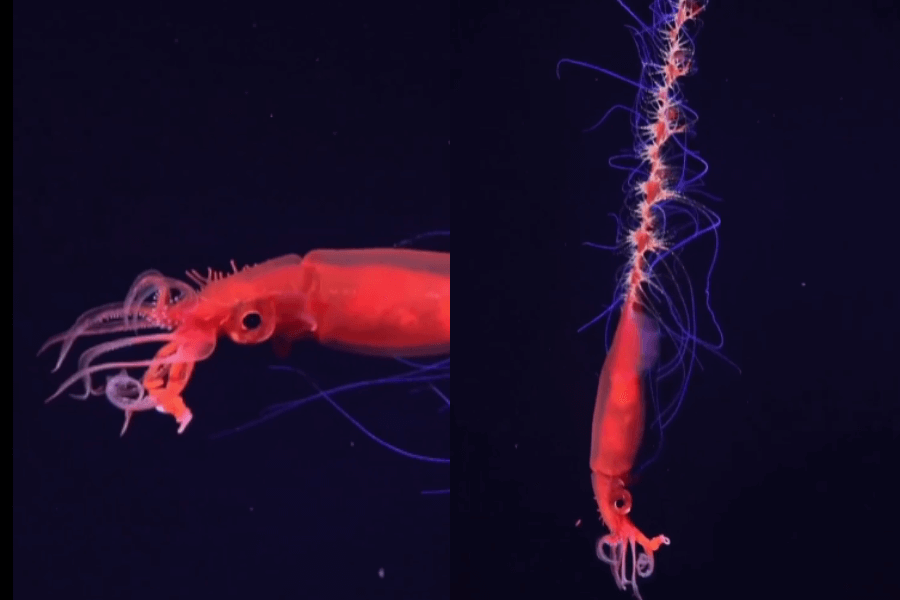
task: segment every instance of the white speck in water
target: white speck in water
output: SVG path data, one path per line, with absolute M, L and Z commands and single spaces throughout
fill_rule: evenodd
M 385 575 L 385 571 L 384 568 L 379 568 L 378 573 L 379 578 L 382 579 L 383 579 Z

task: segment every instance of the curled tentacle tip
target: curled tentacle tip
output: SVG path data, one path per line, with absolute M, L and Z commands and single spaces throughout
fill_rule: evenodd
M 61 368 L 63 361 L 63 357 L 61 357 L 54 366 L 51 371 L 51 373 L 55 373 L 56 372 Z
M 179 425 L 177 434 L 182 434 L 185 430 L 188 425 L 191 421 L 193 417 L 189 411 L 184 417 L 178 421 Z
M 36 354 L 36 356 L 39 356 L 52 346 L 53 346 L 56 340 L 52 339 L 44 343 L 39 349 Z

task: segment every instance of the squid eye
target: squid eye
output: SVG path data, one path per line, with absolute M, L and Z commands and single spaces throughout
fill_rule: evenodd
M 248 330 L 249 331 L 254 330 L 260 327 L 262 323 L 261 315 L 258 312 L 252 311 L 247 313 L 242 317 L 241 324 L 244 330 Z
M 630 493 L 625 488 L 618 491 L 617 497 L 613 501 L 613 505 L 616 511 L 620 514 L 627 514 L 630 512 L 632 505 L 632 498 Z

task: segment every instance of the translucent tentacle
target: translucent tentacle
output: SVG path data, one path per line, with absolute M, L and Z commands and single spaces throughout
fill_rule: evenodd
M 177 279 L 165 276 L 156 270 L 149 270 L 141 274 L 136 278 L 129 291 L 123 304 L 126 314 L 130 315 L 132 311 L 141 308 L 155 308 L 154 315 L 155 319 L 163 326 L 171 327 L 173 324 L 167 322 L 165 307 L 171 304 L 197 300 L 196 291 L 189 284 Z M 131 323 L 133 327 L 138 327 L 138 323 L 126 317 L 127 322 Z
M 112 404 L 125 413 L 123 426 L 120 432 L 120 436 L 124 435 L 130 423 L 131 416 L 135 412 L 158 408 L 158 404 L 153 396 L 146 395 L 146 390 L 140 380 L 133 378 L 124 369 L 118 374 L 108 378 L 105 388 L 105 395 Z
M 82 337 L 120 333 L 133 329 L 157 328 L 161 326 L 150 318 L 150 313 L 146 308 L 136 307 L 127 312 L 122 303 L 110 303 L 90 310 L 81 315 L 70 329 L 52 337 L 44 343 L 37 353 L 39 355 L 55 344 L 61 343 L 60 354 L 52 371 L 55 372 L 59 369 L 75 342 Z

